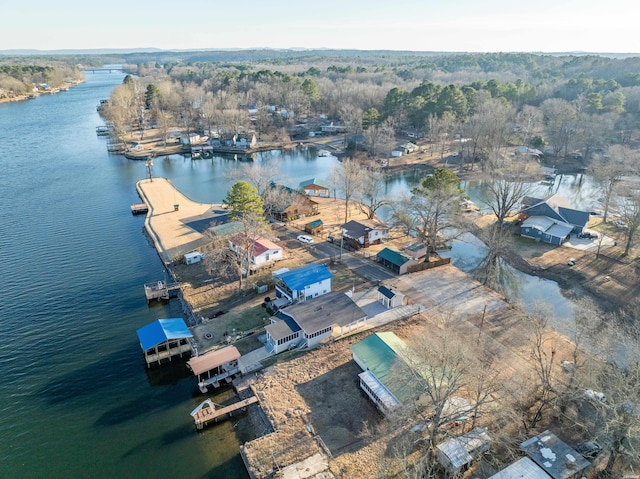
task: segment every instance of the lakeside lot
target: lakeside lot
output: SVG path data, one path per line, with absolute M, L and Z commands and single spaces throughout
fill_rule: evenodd
M 359 389 L 357 380 L 358 368 L 351 359 L 349 346 L 369 334 L 372 330 L 330 343 L 310 352 L 287 352 L 265 362 L 266 369 L 255 376 L 254 388 L 266 413 L 277 433 L 257 441 L 248 455 L 255 454 L 256 464 L 261 464 L 260 448 L 274 452 L 275 445 L 282 448 L 287 460 L 302 460 L 309 451 L 308 441 L 299 451 L 291 445 L 299 441 L 308 425 L 320 436 L 333 456 L 328 467 L 337 477 L 371 477 L 363 474 L 367 465 L 384 457 L 389 469 L 401 467 L 393 454 L 384 450 L 408 432 L 404 430 L 385 431 L 385 422 Z M 421 348 L 415 339 L 442 329 L 442 317 L 458 338 L 483 338 L 483 345 L 501 366 L 501 374 L 512 390 L 525 390 L 524 386 L 536 376 L 531 357 L 532 331 L 522 327 L 523 315 L 501 297 L 451 265 L 395 278 L 384 283 L 395 287 L 424 308 L 419 315 L 380 327 L 378 331 L 393 331 L 413 348 Z M 185 265 L 174 254 L 169 264 L 177 280 L 181 282 L 185 301 L 191 306 L 196 317 L 205 319 L 192 329 L 202 350 L 224 346 L 223 333 L 231 330 L 256 332 L 233 342 L 243 355 L 262 346 L 258 339 L 268 315 L 261 305 L 266 294 L 237 293 L 237 284 L 218 281 L 208 275 L 203 264 Z M 618 247 L 609 248 L 596 259 L 594 250 L 577 251 L 564 247 L 557 248 L 513 236 L 512 240 L 522 258 L 532 270 L 564 278 L 565 283 L 582 289 L 599 284 L 597 277 L 608 275 L 603 293 L 612 293 L 616 284 L 630 294 L 637 285 L 622 262 L 614 258 Z M 333 289 L 340 291 L 353 290 L 356 296 L 376 289 L 378 283 L 361 278 L 345 265 L 317 255 L 314 246 L 304 245 L 294 239 L 301 224 L 292 223 L 275 227 L 274 236 L 286 250 L 286 259 L 275 266 L 292 268 L 313 262 L 326 262 L 334 275 Z M 148 221 L 162 257 L 163 243 L 173 252 L 179 251 L 181 240 L 189 249 L 202 238 L 181 233 L 177 226 L 182 220 L 211 207 L 180 198 L 180 211 L 145 194 L 152 204 L 156 201 Z M 568 339 L 549 329 L 545 334 L 548 351 L 554 350 L 558 360 L 552 373 L 561 382 L 566 375 L 559 366 L 561 360 L 571 360 L 575 347 Z M 321 215 L 327 226 L 325 235 L 340 226 L 344 204 L 341 200 L 326 199 L 320 203 Z M 410 239 L 395 231 L 390 241 L 376 248 L 392 245 L 400 250 Z M 154 179 L 155 196 L 174 197 L 162 193 L 163 188 L 173 188 L 168 182 L 163 185 L 161 179 Z M 271 268 L 250 277 L 250 281 L 269 281 Z M 570 269 L 565 262 L 568 255 L 577 258 L 576 266 Z M 488 415 L 477 424 L 488 425 L 498 418 Z M 354 207 L 352 212 L 354 219 L 363 214 Z M 155 213 L 163 220 L 153 224 Z M 216 311 L 225 312 L 214 318 Z

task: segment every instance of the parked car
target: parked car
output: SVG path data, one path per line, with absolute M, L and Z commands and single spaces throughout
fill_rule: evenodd
M 627 227 L 627 223 L 621 220 L 617 220 L 615 224 L 617 228 L 624 229 L 628 228 Z
M 306 244 L 310 244 L 314 242 L 314 240 L 311 236 L 307 235 L 298 235 L 297 238 L 297 240 L 301 242 Z
M 598 235 L 594 233 L 584 232 L 579 234 L 578 233 L 578 238 L 585 239 L 598 239 Z

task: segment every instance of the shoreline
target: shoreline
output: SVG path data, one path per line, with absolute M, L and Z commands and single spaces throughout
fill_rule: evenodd
M 38 91 L 26 94 L 19 95 L 11 97 L 4 97 L 0 98 L 0 104 L 9 103 L 19 102 L 24 101 L 35 99 L 43 95 L 52 95 L 67 91 L 81 83 L 85 83 L 85 80 L 79 80 L 74 83 L 67 83 L 65 87 L 53 88 L 49 90 Z

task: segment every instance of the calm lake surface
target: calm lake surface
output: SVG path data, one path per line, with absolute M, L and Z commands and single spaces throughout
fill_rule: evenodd
M 161 262 L 143 233 L 143 218 L 130 215 L 129 204 L 138 201 L 134 183 L 145 175 L 144 164 L 107 154 L 104 139 L 96 137 L 95 126 L 102 124 L 95 107 L 124 77 L 118 73 L 87 74 L 87 82 L 60 94 L 0 106 L 0 128 L 2 143 L 0 186 L 0 275 L 3 280 L 3 300 L 0 304 L 0 472 L 2 478 L 150 478 L 169 477 L 196 478 L 247 478 L 237 450 L 240 442 L 251 438 L 252 432 L 230 421 L 196 434 L 189 413 L 204 397 L 195 393 L 195 380 L 184 373 L 186 367 L 146 371 L 135 330 L 158 318 L 182 316 L 180 303 L 173 301 L 165 306 L 146 306 L 142 284 L 165 277 Z M 204 164 L 182 163 L 175 182 L 180 186 Z M 209 198 L 205 191 L 187 191 L 203 201 L 217 201 L 221 197 L 212 190 Z

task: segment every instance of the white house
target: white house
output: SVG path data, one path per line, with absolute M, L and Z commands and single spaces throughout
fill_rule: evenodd
M 352 220 L 342 226 L 342 236 L 347 244 L 357 249 L 369 247 L 372 244 L 378 244 L 389 235 L 389 227 L 383 224 L 373 220 Z
M 251 256 L 251 264 L 256 267 L 260 267 L 283 259 L 283 252 L 282 248 L 264 237 L 258 237 L 253 242 L 253 250 Z M 229 248 L 235 252 L 244 251 L 251 246 L 249 241 L 246 240 L 246 236 L 242 231 L 229 237 Z
M 183 145 L 191 145 L 199 143 L 201 139 L 200 135 L 192 133 L 193 134 L 186 135 L 182 135 L 180 138 L 180 143 Z
M 353 302 L 346 294 L 339 292 L 331 292 L 314 300 L 296 304 L 279 311 L 275 316 L 271 317 L 271 323 L 265 327 L 267 338 L 265 348 L 270 352 L 277 353 L 298 347 L 312 347 L 316 346 L 333 335 L 334 331 L 340 335 L 350 331 L 366 321 L 366 313 Z
M 331 282 L 332 274 L 325 265 L 310 264 L 302 267 L 277 274 L 273 273 L 276 280 L 276 297 L 286 297 L 290 302 L 302 302 L 331 292 Z
M 257 144 L 257 140 L 255 134 L 252 134 L 250 138 L 243 137 L 239 138 L 237 138 L 235 142 L 235 146 L 239 148 L 252 148 Z
M 280 246 L 265 238 L 260 237 L 255 242 L 253 250 L 252 261 L 253 264 L 258 267 L 266 265 L 283 259 L 283 250 Z

